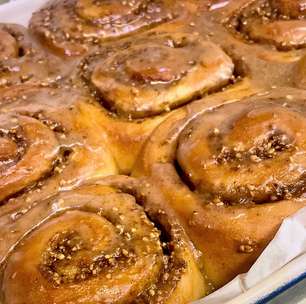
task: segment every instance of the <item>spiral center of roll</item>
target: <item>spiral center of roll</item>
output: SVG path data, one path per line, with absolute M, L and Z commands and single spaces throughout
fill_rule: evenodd
M 10 58 L 14 58 L 18 57 L 18 44 L 16 40 L 12 35 L 5 31 L 0 29 L 0 60 L 5 60 Z
M 129 59 L 125 62 L 127 72 L 131 77 L 133 79 L 140 82 L 171 82 L 175 80 L 180 78 L 183 73 L 191 66 L 185 63 L 187 62 L 177 63 L 181 61 L 178 56 L 171 55 L 166 47 L 154 48 L 156 47 L 148 48 L 141 49 L 131 55 Z
M 234 106 L 227 106 L 211 115 L 203 115 L 181 139 L 180 146 L 178 150 L 178 162 L 195 188 L 200 192 L 206 195 L 209 200 L 221 201 L 229 204 L 253 202 L 260 203 L 288 198 L 299 195 L 305 191 L 306 157 L 306 141 L 302 135 L 306 130 L 306 123 L 303 117 L 297 112 L 289 110 L 280 106 L 273 106 L 266 108 L 248 109 L 246 105 L 241 105 L 241 111 L 234 110 Z M 232 113 L 228 120 L 223 119 L 228 113 Z
M 16 143 L 7 138 L 0 138 L 0 161 L 6 161 L 7 159 L 11 159 L 16 155 L 17 151 L 17 147 Z
M 114 21 L 120 18 L 120 17 L 128 15 L 140 9 L 141 6 L 145 4 L 146 1 L 138 0 L 119 0 L 121 1 L 115 0 L 78 0 L 76 5 L 76 9 L 79 15 L 84 18 L 99 23 L 106 23 Z
M 228 84 L 233 78 L 234 65 L 230 57 L 221 49 L 213 43 L 203 40 L 199 35 L 182 32 L 167 34 L 151 33 L 132 43 L 123 43 L 103 54 L 97 54 L 89 59 L 88 63 L 83 64 L 84 79 L 91 82 L 91 86 L 98 94 L 105 105 L 115 113 L 130 118 L 144 118 L 172 110 L 212 90 L 218 89 Z
M 192 54 L 188 51 L 193 42 L 189 40 L 187 36 L 182 35 L 178 35 L 164 40 L 162 44 L 157 46 L 155 45 L 131 48 L 129 54 L 118 59 L 118 61 L 114 65 L 124 66 L 128 76 L 127 83 L 131 79 L 143 83 L 148 83 L 152 84 L 161 82 L 162 83 L 170 83 L 183 77 L 197 62 L 201 54 L 197 51 L 199 50 L 194 48 Z
M 13 129 L 5 132 L 0 130 L 0 171 L 6 169 L 11 164 L 15 162 L 22 157 L 22 156 L 25 152 L 26 146 L 25 142 L 22 139 L 23 137 L 19 129 Z
M 255 110 L 239 120 L 231 127 L 231 132 L 224 138 L 221 149 L 216 159 L 219 163 L 232 162 L 236 161 L 240 162 L 257 160 L 258 161 L 276 157 L 278 153 L 293 148 L 293 139 L 287 134 L 286 130 L 279 129 L 275 122 L 283 116 L 282 114 L 268 111 Z M 241 142 L 241 132 L 236 128 L 242 128 L 245 132 L 246 139 Z
M 89 186 L 78 192 L 64 193 L 54 201 L 52 206 L 43 205 L 41 211 L 46 209 L 56 210 L 60 205 L 63 209 L 47 218 L 20 242 L 8 258 L 5 268 L 3 282 L 6 300 L 16 296 L 16 290 L 19 290 L 16 298 L 26 296 L 26 300 L 18 298 L 27 303 L 45 303 L 50 299 L 55 303 L 63 302 L 68 303 L 128 303 L 149 287 L 154 284 L 163 268 L 163 253 L 158 231 L 146 216 L 141 207 L 136 204 L 133 197 L 124 193 L 117 193 L 115 189 L 107 187 L 96 187 Z
M 50 241 L 49 245 L 43 257 L 43 261 L 40 267 L 41 268 L 41 272 L 47 276 L 49 280 L 53 281 L 56 284 L 65 283 L 69 283 L 80 280 L 82 276 L 82 273 L 76 270 L 65 271 L 67 267 L 65 267 L 65 260 L 71 260 L 74 255 L 79 251 L 83 249 L 84 245 L 83 241 L 78 233 L 74 231 L 64 232 L 56 234 Z M 83 275 L 86 276 L 86 272 Z
M 95 216 L 90 219 L 89 216 L 71 212 L 67 218 L 74 223 L 80 219 L 78 231 L 74 230 L 71 222 L 67 230 L 56 232 L 51 238 L 42 255 L 41 263 L 39 267 L 43 276 L 56 285 L 77 283 L 97 276 L 108 269 L 114 267 L 120 263 L 128 263 L 128 259 L 133 255 L 122 254 L 122 248 L 123 244 L 119 237 L 114 230 L 111 224 L 102 218 Z M 99 236 L 96 240 L 96 234 L 99 230 Z
M 266 43 L 274 45 L 280 50 L 289 50 L 293 48 L 301 48 L 306 46 L 306 4 L 305 0 L 287 1 L 289 0 L 259 0 L 252 3 L 241 11 L 239 15 L 233 18 L 234 22 L 230 24 L 239 32 L 243 34 L 247 40 Z
M 44 177 L 46 173 L 51 171 L 53 167 L 53 162 L 57 154 L 58 142 L 53 133 L 49 128 L 39 121 L 34 118 L 21 115 L 6 115 L 4 114 L 0 116 L 0 173 L 1 171 L 0 179 L 1 183 L 0 188 L 0 202 L 31 185 Z

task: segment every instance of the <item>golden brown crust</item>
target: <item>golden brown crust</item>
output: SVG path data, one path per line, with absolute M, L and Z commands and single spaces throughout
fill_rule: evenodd
M 153 29 L 124 39 L 108 42 L 101 36 L 103 44 L 97 41 L 95 46 L 90 45 L 83 54 L 86 58 L 81 60 L 80 71 L 76 78 L 80 78 L 103 106 L 102 111 L 103 117 L 101 122 L 109 135 L 113 152 L 122 173 L 129 173 L 143 143 L 158 124 L 168 116 L 166 112 L 173 111 L 178 107 L 191 102 L 204 94 L 210 94 L 225 90 L 227 85 L 242 79 L 250 85 L 250 93 L 260 87 L 269 89 L 271 86 L 288 85 L 288 80 L 294 85 L 292 71 L 297 60 L 301 58 L 302 50 L 295 50 L 289 55 L 284 56 L 266 49 L 260 44 L 255 48 L 229 31 L 225 19 L 235 15 L 245 2 L 235 4 L 230 2 L 225 8 L 209 10 L 207 3 L 178 1 L 177 6 L 184 5 L 186 13 L 159 25 L 155 25 Z M 121 13 L 118 18 L 124 23 L 128 22 L 126 18 L 141 2 L 135 2 L 131 8 L 111 2 L 97 7 L 89 1 L 83 3 L 75 1 L 53 1 L 48 4 L 48 8 L 37 14 L 31 25 L 35 27 L 35 18 L 42 18 L 43 12 L 48 15 L 45 26 L 69 28 L 70 21 L 54 24 L 54 20 L 63 13 L 79 14 L 77 18 L 85 18 L 94 27 L 99 27 L 101 16 L 110 18 Z M 176 43 L 169 45 L 171 41 L 180 40 L 183 36 L 188 43 L 182 47 L 177 47 Z M 64 45 L 67 41 L 78 44 L 69 33 L 68 38 L 63 40 Z M 170 3 L 161 1 L 158 5 L 166 5 Z M 38 29 L 46 30 L 43 26 Z M 192 16 L 187 12 L 194 12 Z
M 66 56 L 78 56 L 83 54 L 93 47 L 106 40 L 118 38 L 140 31 L 177 18 L 184 14 L 189 9 L 194 10 L 195 5 L 192 1 L 185 3 L 181 1 L 163 0 L 146 1 L 148 0 L 116 1 L 100 2 L 89 0 L 65 0 L 63 1 L 52 1 L 39 11 L 34 14 L 31 21 L 30 28 L 40 39 L 54 50 L 59 53 Z
M 148 32 L 107 44 L 84 58 L 81 62 L 78 70 L 73 79 L 73 84 L 92 94 L 101 105 L 103 116 L 101 123 L 109 132 L 115 156 L 122 173 L 130 172 L 141 147 L 150 134 L 170 113 L 180 107 L 190 103 L 205 95 L 210 95 L 226 90 L 232 86 L 236 88 L 251 86 L 247 78 L 235 69 L 235 63 L 217 44 L 207 41 L 188 24 L 181 22 L 173 22 L 173 23 L 160 26 Z
M 24 27 L 16 24 L 6 24 L 0 23 L 0 88 L 21 84 L 45 84 L 45 85 L 57 82 L 67 75 L 69 67 L 64 66 L 61 60 L 45 52 L 35 41 Z
M 206 36 L 210 40 L 220 45 L 233 58 L 239 61 L 247 67 L 247 76 L 257 83 L 260 87 L 268 89 L 272 87 L 293 86 L 295 74 L 294 70 L 295 64 L 306 54 L 305 41 L 305 20 L 304 11 L 298 17 L 292 9 L 293 16 L 282 15 L 272 2 L 268 0 L 232 0 L 228 1 L 211 1 L 210 8 L 206 11 L 202 11 L 201 16 L 196 19 L 195 26 L 201 34 Z M 285 10 L 287 1 L 278 2 L 278 7 Z M 289 1 L 293 5 L 299 5 L 304 1 Z
M 229 83 L 234 76 L 234 65 L 231 59 L 215 44 L 205 41 L 198 35 L 187 33 L 157 33 L 153 32 L 149 35 L 132 41 L 128 44 L 114 46 L 113 50 L 107 50 L 106 53 L 96 54 L 86 60 L 86 71 L 88 79 L 100 94 L 102 98 L 115 113 L 127 118 L 143 118 L 169 111 L 209 91 L 217 90 Z
M 144 184 L 126 177 L 114 177 L 85 185 L 72 191 L 64 192 L 45 200 L 40 200 L 37 204 L 13 219 L 9 214 L 1 214 L 1 235 L 5 235 L 7 231 L 16 230 L 0 247 L 2 294 L 3 303 L 45 303 L 83 301 L 90 303 L 144 303 L 183 304 L 202 297 L 205 293 L 205 282 L 199 270 L 189 242 L 181 228 L 165 214 L 156 217 L 158 210 L 151 205 L 146 211 L 138 204 L 145 204 L 147 190 Z
M 1 127 L 0 140 L 0 161 L 1 171 L 0 186 L 1 192 L 0 199 L 1 205 L 9 201 L 14 209 L 15 203 L 19 205 L 18 198 L 22 196 L 21 201 L 40 194 L 45 187 L 47 192 L 64 187 L 71 187 L 88 178 L 108 175 L 117 173 L 117 167 L 107 146 L 107 142 L 103 135 L 103 130 L 99 125 L 97 118 L 100 110 L 88 102 L 88 98 L 83 96 L 77 92 L 65 89 L 24 85 L 18 87 L 1 90 L 0 105 L 0 123 Z
M 279 51 L 302 48 L 306 46 L 306 20 L 304 19 L 306 15 L 303 2 L 304 0 L 285 1 L 253 0 L 242 0 L 237 10 L 233 12 L 227 25 L 229 27 L 238 34 L 240 34 L 247 42 L 264 43 L 276 47 Z M 233 3 L 233 7 L 237 5 L 237 3 Z
M 268 93 L 259 93 L 251 97 L 224 104 L 222 100 L 211 97 L 211 108 L 201 103 L 196 103 L 170 116 L 153 134 L 144 149 L 134 173 L 135 176 L 146 176 L 159 188 L 162 195 L 160 201 L 166 210 L 174 210 L 178 219 L 197 248 L 203 252 L 202 260 L 208 277 L 216 287 L 222 286 L 238 274 L 247 271 L 274 235 L 283 219 L 306 205 L 302 196 L 305 191 L 304 176 L 305 169 L 303 129 L 305 125 L 305 91 L 284 89 Z
M 2 262 L 0 302 L 17 303 L 89 302 L 183 304 L 201 297 L 224 284 L 240 273 L 247 271 L 275 234 L 282 220 L 304 206 L 305 180 L 304 140 L 305 118 L 306 0 L 189 0 L 130 0 L 126 1 L 52 0 L 34 14 L 30 23 L 30 34 L 21 26 L 0 23 L 0 238 L 0 258 Z M 133 175 L 146 178 L 136 179 L 120 176 L 83 184 L 87 180 L 120 173 L 130 174 L 137 159 Z

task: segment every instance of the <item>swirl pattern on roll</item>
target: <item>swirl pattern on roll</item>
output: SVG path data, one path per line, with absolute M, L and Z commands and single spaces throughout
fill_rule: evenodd
M 245 0 L 235 3 L 232 1 L 234 6 L 238 4 L 240 6 L 232 17 L 228 25 L 241 34 L 242 34 L 245 39 L 251 42 L 266 43 L 276 47 L 279 50 L 284 51 L 294 49 L 304 48 L 306 45 L 306 6 L 304 0 L 258 0 L 256 1 Z
M 27 186 L 33 183 L 46 174 L 52 166 L 52 163 L 55 159 L 56 151 L 59 146 L 57 141 L 52 131 L 47 128 L 44 124 L 31 117 L 20 115 L 0 115 L 1 143 L 1 170 L 2 174 L 0 178 L 0 202 L 12 194 L 21 190 Z
M 69 0 L 59 1 L 54 0 L 48 3 L 46 7 L 35 13 L 32 18 L 30 26 L 33 32 L 56 51 L 67 56 L 77 56 L 82 54 L 87 51 L 89 47 L 99 44 L 103 41 L 124 36 L 143 29 L 149 27 L 174 19 L 178 14 L 187 10 L 187 5 L 181 6 L 180 1 L 164 0 L 156 0 L 152 1 L 142 0 L 116 1 Z
M 87 98 L 80 95 L 76 92 L 57 89 L 27 86 L 20 86 L 12 90 L 11 88 L 1 91 L 0 106 L 0 167 L 1 171 L 0 184 L 0 203 L 13 202 L 21 196 L 39 195 L 42 188 L 46 187 L 53 191 L 60 187 L 67 187 L 77 183 L 81 180 L 92 177 L 113 174 L 118 171 L 111 154 L 101 136 L 102 131 L 94 117 L 98 113 L 98 109 L 88 103 Z M 100 135 L 95 135 L 94 131 L 99 131 Z M 38 194 L 32 194 L 37 188 Z
M 137 182 L 125 177 L 115 177 L 82 186 L 72 191 L 64 192 L 42 201 L 34 207 L 13 220 L 8 214 L 1 215 L 1 235 L 14 228 L 15 233 L 9 235 L 7 242 L 0 245 L 1 271 L 1 300 L 5 303 L 33 303 L 37 304 L 82 302 L 93 303 L 154 303 L 181 304 L 200 298 L 205 293 L 205 282 L 200 272 L 188 240 L 185 236 L 183 230 L 163 214 L 156 219 L 157 210 L 152 207 L 147 213 L 139 203 L 143 204 L 145 197 Z M 141 191 L 141 198 L 137 196 Z
M 148 176 L 158 185 L 163 197 L 164 204 L 171 210 L 175 210 L 177 216 L 198 249 L 203 252 L 203 262 L 208 275 L 216 287 L 225 284 L 238 274 L 247 271 L 273 237 L 283 219 L 306 205 L 304 196 L 306 189 L 306 167 L 304 129 L 306 125 L 305 91 L 284 89 L 277 92 L 256 95 L 237 102 L 222 104 L 209 107 L 201 105 L 191 106 L 188 112 L 181 111 L 169 117 L 154 133 L 144 150 L 134 174 L 136 176 Z
M 30 36 L 26 28 L 19 25 L 11 24 L 0 24 L 0 88 L 14 85 L 27 83 L 36 84 L 46 84 L 54 83 L 61 79 L 66 73 L 68 70 L 61 64 L 60 60 L 42 50 L 38 45 Z
M 80 64 L 74 80 L 81 89 L 92 94 L 99 103 L 104 114 L 102 123 L 111 135 L 112 146 L 116 149 L 114 154 L 123 173 L 130 172 L 133 165 L 143 143 L 154 129 L 172 111 L 196 100 L 202 96 L 217 93 L 231 85 L 238 85 L 234 64 L 231 58 L 219 47 L 215 44 L 206 40 L 198 34 L 189 31 L 183 26 L 164 25 L 159 29 L 117 42 L 113 42 L 85 57 Z
M 169 111 L 198 97 L 205 93 L 219 89 L 229 83 L 234 76 L 234 65 L 231 59 L 215 44 L 205 41 L 199 35 L 187 33 L 164 33 L 152 32 L 144 37 L 131 40 L 125 43 L 107 49 L 101 53 L 95 53 L 84 61 L 82 68 L 83 77 L 94 87 L 102 99 L 113 112 L 127 118 L 143 118 Z

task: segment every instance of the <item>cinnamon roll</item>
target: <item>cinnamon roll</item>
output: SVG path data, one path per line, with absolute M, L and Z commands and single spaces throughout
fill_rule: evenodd
M 0 215 L 1 238 L 7 241 L 0 243 L 1 277 L 1 299 L 2 303 L 33 303 L 37 304 L 82 302 L 91 303 L 152 303 L 183 304 L 202 297 L 205 293 L 205 281 L 199 270 L 190 242 L 179 225 L 163 212 L 157 210 L 153 205 L 145 210 L 141 205 L 145 204 L 146 190 L 139 182 L 125 177 L 116 177 L 85 185 L 72 191 L 60 193 L 50 198 L 40 201 L 37 205 L 16 217 L 5 214 Z
M 0 88 L 14 85 L 27 83 L 36 84 L 45 84 L 54 83 L 66 75 L 68 68 L 64 68 L 59 59 L 43 51 L 28 34 L 27 29 L 19 25 L 7 24 L 0 23 Z
M 30 23 L 30 27 L 35 34 L 39 36 L 42 41 L 47 44 L 54 50 L 62 55 L 71 56 L 77 56 L 85 53 L 90 48 L 106 40 L 112 39 L 124 36 L 164 22 L 172 20 L 190 9 L 194 9 L 193 0 L 186 4 L 182 1 L 164 0 L 156 0 L 152 1 L 142 0 L 114 1 L 115 0 L 103 1 L 81 0 L 66 0 L 62 1 L 54 0 L 48 3 L 44 8 L 34 14 Z
M 186 111 L 182 110 L 169 117 L 152 135 L 142 153 L 134 173 L 135 176 L 146 176 L 159 188 L 161 195 L 160 201 L 166 210 L 174 210 L 176 216 L 195 245 L 203 254 L 202 258 L 208 277 L 216 287 L 220 287 L 240 273 L 247 271 L 273 237 L 284 218 L 291 215 L 306 205 L 304 195 L 306 190 L 305 167 L 306 169 L 304 130 L 306 126 L 306 92 L 302 90 L 286 89 L 278 89 L 278 92 L 256 94 L 240 101 L 217 105 L 217 101 L 212 99 L 209 107 L 201 103 L 191 105 Z
M 45 191 L 51 194 L 59 188 L 71 187 L 89 178 L 113 174 L 117 172 L 117 167 L 103 137 L 103 130 L 99 125 L 95 117 L 100 110 L 88 103 L 88 98 L 70 90 L 64 90 L 43 87 L 19 86 L 1 91 L 0 104 L 0 204 L 9 203 L 10 207 L 17 208 L 20 202 L 17 198 L 22 197 L 21 202 L 40 195 Z
M 246 41 L 268 44 L 273 46 L 282 51 L 287 50 L 303 48 L 306 46 L 306 5 L 305 0 L 255 0 L 245 0 L 241 1 L 231 1 L 233 8 L 238 8 L 231 17 L 228 26 L 241 35 Z
M 249 78 L 252 83 L 263 90 L 265 89 L 269 90 L 274 87 L 282 87 L 295 86 L 295 67 L 297 64 L 306 53 L 305 42 L 306 44 L 306 25 L 305 12 L 303 6 L 303 1 L 246 0 L 235 0 L 222 1 L 216 0 L 211 2 L 208 10 L 201 11 L 195 19 L 195 27 L 199 33 L 207 39 L 221 46 L 235 61 L 236 65 L 238 63 L 243 66 L 243 72 L 244 78 Z
M 206 41 L 198 33 L 183 31 L 181 27 L 164 26 L 158 30 L 110 44 L 86 57 L 81 63 L 75 79 L 79 86 L 92 94 L 101 105 L 104 116 L 101 123 L 110 135 L 110 139 L 115 150 L 114 154 L 122 172 L 129 172 L 142 144 L 155 127 L 172 111 L 203 96 L 219 92 L 228 88 L 227 86 L 235 83 L 235 88 L 244 89 L 246 94 L 249 94 L 249 83 L 238 82 L 234 62 L 222 49 L 212 42 Z

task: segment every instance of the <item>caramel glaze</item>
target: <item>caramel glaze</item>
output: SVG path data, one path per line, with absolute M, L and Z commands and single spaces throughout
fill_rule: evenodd
M 104 176 L 117 173 L 117 167 L 108 147 L 107 142 L 103 135 L 103 131 L 96 118 L 100 110 L 89 103 L 88 98 L 68 89 L 23 85 L 14 88 L 14 91 L 10 88 L 1 90 L 0 105 L 0 202 L 2 206 L 1 212 L 16 210 L 21 206 L 31 206 L 33 200 L 41 196 L 45 197 L 61 189 L 68 189 L 89 178 Z
M 78 67 L 68 83 L 93 96 L 101 105 L 101 124 L 108 134 L 111 148 L 121 173 L 129 174 L 141 147 L 152 131 L 158 125 L 167 117 L 169 112 L 204 95 L 220 91 L 240 79 L 240 74 L 233 61 L 224 50 L 214 43 L 207 41 L 195 29 L 194 16 L 197 11 L 207 9 L 206 2 L 196 1 L 111 1 L 104 3 L 89 1 L 52 1 L 42 10 L 34 14 L 30 27 L 35 36 L 45 36 L 40 42 L 50 44 L 62 53 L 69 55 L 68 65 L 74 65 L 79 62 Z M 74 27 L 80 27 L 77 31 Z
M 304 129 L 306 125 L 305 90 L 283 89 L 276 89 L 271 92 L 261 92 L 251 97 L 224 104 L 224 100 L 213 97 L 207 97 L 207 104 L 197 102 L 172 115 L 156 129 L 142 152 L 134 172 L 134 177 L 146 176 L 159 190 L 159 197 L 153 197 L 152 201 L 159 199 L 165 210 L 174 210 L 177 218 L 195 245 L 203 254 L 200 258 L 208 277 L 216 288 L 222 286 L 240 273 L 247 271 L 273 237 L 284 218 L 291 215 L 306 205 L 304 195 L 306 188 L 305 172 L 306 168 Z
M 0 239 L 6 238 L 6 242 L 1 242 L 0 248 L 1 274 L 1 303 L 20 303 L 36 304 L 84 302 L 89 303 L 138 303 L 183 304 L 198 299 L 205 294 L 205 281 L 196 263 L 194 249 L 180 226 L 157 205 L 146 206 L 146 199 L 148 195 L 148 186 L 144 183 L 125 177 L 119 176 L 93 182 L 82 186 L 72 191 L 62 192 L 47 199 L 42 200 L 33 208 L 24 212 L 18 218 L 7 215 L 0 215 L 1 230 Z
M 90 93 L 101 105 L 103 116 L 102 123 L 110 137 L 113 152 L 122 173 L 129 173 L 144 142 L 155 128 L 173 111 L 200 98 L 205 102 L 207 96 L 231 89 L 233 84 L 240 93 L 244 90 L 245 95 L 250 95 L 257 91 L 273 87 L 290 86 L 302 87 L 295 73 L 299 61 L 305 53 L 305 48 L 301 45 L 283 50 L 277 49 L 273 44 L 251 41 L 244 34 L 233 28 L 234 21 L 242 14 L 241 10 L 247 6 L 250 11 L 250 3 L 245 1 L 237 2 L 227 1 L 225 6 L 204 2 L 192 16 L 187 14 L 183 17 L 166 22 L 142 33 L 114 41 L 98 44 L 83 58 L 73 78 L 72 83 Z M 235 93 L 229 93 L 229 99 L 234 98 Z M 298 22 L 304 22 L 303 18 L 298 18 Z
M 72 80 L 73 85 L 91 94 L 100 104 L 104 114 L 102 124 L 109 134 L 114 150 L 114 155 L 122 172 L 130 172 L 141 147 L 154 128 L 164 120 L 170 113 L 180 107 L 204 96 L 219 92 L 231 86 L 248 94 L 252 91 L 247 80 L 240 78 L 240 71 L 236 70 L 234 61 L 215 43 L 207 41 L 189 25 L 179 22 L 173 22 L 133 37 L 110 43 L 91 53 L 82 60 Z
M 305 43 L 306 31 L 305 11 L 304 9 L 303 0 L 287 1 L 249 0 L 214 0 L 209 4 L 208 10 L 204 10 L 197 15 L 194 21 L 196 30 L 200 32 L 206 39 L 214 42 L 223 48 L 237 63 L 244 67 L 245 75 L 252 81 L 252 85 L 268 89 L 272 87 L 292 86 L 296 87 L 295 76 L 296 64 L 306 53 Z M 292 13 L 288 14 L 288 3 L 295 7 L 295 11 L 291 9 Z M 296 14 L 300 9 L 301 12 L 297 17 Z
M 306 24 L 305 15 L 306 17 L 305 0 L 286 1 L 260 0 L 258 1 L 250 1 L 243 7 L 237 15 L 232 16 L 232 19 L 229 21 L 228 26 L 240 33 L 247 40 L 251 42 L 266 43 L 274 45 L 278 50 L 288 50 L 296 48 L 302 48 L 306 46 Z
M 85 53 L 91 48 L 96 46 L 107 40 L 118 38 L 135 33 L 140 31 L 174 19 L 180 18 L 189 12 L 193 12 L 196 10 L 198 1 L 190 1 L 156 0 L 152 1 L 142 0 L 136 0 L 118 1 L 112 0 L 105 2 L 90 0 L 68 0 L 60 1 L 56 0 L 49 3 L 39 11 L 34 13 L 30 25 L 32 31 L 43 43 L 48 45 L 57 53 L 68 57 L 79 56 Z
M 88 295 L 95 304 L 98 282 L 106 282 L 105 289 L 117 302 L 152 303 L 184 303 L 202 296 L 208 289 L 198 271 L 197 261 L 215 288 L 223 285 L 239 273 L 247 271 L 274 235 L 282 220 L 303 206 L 304 180 L 303 140 L 297 129 L 304 130 L 305 76 L 305 0 L 241 0 L 189 1 L 156 0 L 152 1 L 132 0 L 128 1 L 52 0 L 32 17 L 29 30 L 35 38 L 19 25 L 0 25 L 0 208 L 3 242 L 2 300 L 24 303 L 24 295 L 32 295 L 26 303 L 54 301 L 60 302 Z M 84 247 L 85 243 L 99 248 L 120 248 L 121 241 L 111 227 L 112 221 L 100 220 L 95 200 L 106 195 L 105 202 L 117 195 L 118 185 L 85 186 L 75 192 L 57 193 L 71 190 L 87 179 L 120 173 L 130 173 L 137 158 L 134 176 L 145 176 L 148 184 L 145 202 L 146 215 L 159 227 L 163 226 L 172 239 L 183 245 L 178 250 L 181 259 L 169 273 L 164 271 L 165 263 L 159 241 L 155 240 L 154 259 L 148 281 L 143 278 L 149 274 L 144 265 L 127 289 L 122 288 L 125 279 L 130 280 L 132 271 L 114 284 L 112 276 L 114 264 L 103 258 L 95 260 L 96 254 Z M 116 251 L 115 266 L 120 268 L 125 263 L 132 267 L 135 261 L 121 251 Z M 83 195 L 95 198 L 84 207 L 69 198 Z M 37 277 L 50 293 L 50 297 L 32 281 L 28 294 L 28 279 Z M 137 183 L 129 187 L 119 177 L 123 198 Z M 147 233 L 150 229 L 136 218 L 143 210 L 135 211 L 135 225 L 144 227 Z M 128 211 L 133 203 L 120 200 L 120 209 Z M 156 276 L 156 269 L 171 276 L 167 279 Z M 101 240 L 100 228 L 111 236 L 106 240 Z M 186 231 L 197 249 L 192 248 L 182 229 Z M 93 238 L 84 243 L 84 233 L 89 231 Z M 85 254 L 85 265 L 83 273 L 79 263 Z M 20 267 L 19 277 L 14 281 L 14 271 Z M 71 269 L 66 257 L 74 259 Z M 73 293 L 64 287 L 76 286 Z M 91 224 L 79 227 L 82 220 Z
M 61 60 L 52 55 L 45 52 L 27 31 L 27 29 L 19 25 L 11 24 L 0 24 L 0 88 L 21 84 L 52 84 L 57 82 L 67 75 L 69 68 L 63 65 Z

